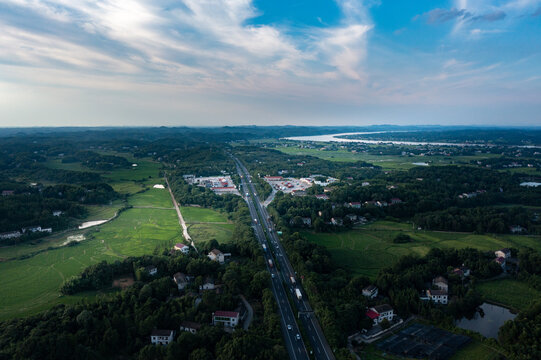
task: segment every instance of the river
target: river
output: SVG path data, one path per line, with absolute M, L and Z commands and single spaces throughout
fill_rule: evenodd
M 323 142 L 335 142 L 354 143 L 377 144 L 392 144 L 401 145 L 424 146 L 428 145 L 439 146 L 471 146 L 490 147 L 497 146 L 492 144 L 462 143 L 434 142 L 399 141 L 391 140 L 379 140 L 357 139 L 351 139 L 341 138 L 344 136 L 373 134 L 392 133 L 405 132 L 403 131 L 379 131 L 377 132 L 365 132 L 343 133 L 337 134 L 317 135 L 307 136 L 285 137 L 284 140 L 300 141 Z M 533 146 L 507 145 L 511 147 L 528 148 L 539 148 L 540 146 L 531 145 Z

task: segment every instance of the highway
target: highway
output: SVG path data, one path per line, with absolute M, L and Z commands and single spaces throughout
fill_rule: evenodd
M 271 273 L 273 291 L 277 301 L 282 320 L 282 327 L 286 344 L 291 359 L 303 359 L 314 358 L 318 360 L 334 360 L 335 358 L 316 317 L 307 299 L 306 294 L 289 261 L 286 252 L 280 242 L 266 208 L 262 206 L 251 180 L 251 176 L 245 167 L 237 158 L 233 157 L 237 165 L 237 169 L 241 179 L 241 186 L 251 214 L 256 236 L 261 245 L 265 244 L 266 249 L 264 253 L 268 269 Z M 301 334 L 294 317 L 296 315 L 302 324 L 305 338 L 310 342 L 312 353 L 309 357 L 302 338 L 298 340 L 296 334 Z M 296 314 L 291 307 L 287 297 L 288 291 L 296 308 Z M 297 288 L 301 295 L 300 300 L 296 294 Z M 269 266 L 268 260 L 273 261 L 273 267 Z M 287 325 L 291 325 L 292 329 L 288 330 Z

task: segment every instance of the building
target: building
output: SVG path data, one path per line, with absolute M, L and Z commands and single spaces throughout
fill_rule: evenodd
M 189 332 L 193 334 L 195 334 L 200 330 L 201 326 L 201 324 L 195 322 L 187 321 L 182 321 L 180 325 L 180 331 L 184 331 Z
M 391 205 L 394 205 L 402 203 L 402 200 L 398 198 L 392 198 L 390 201 Z
M 320 200 L 329 200 L 329 196 L 325 194 L 319 194 L 314 196 L 316 197 L 316 198 Z
M 387 321 L 392 321 L 394 317 L 394 311 L 391 306 L 387 304 L 382 304 L 384 305 L 379 305 L 374 307 L 368 308 L 370 309 L 366 312 L 366 316 L 373 320 L 373 325 L 377 325 L 383 321 L 385 319 L 389 320 Z
M 156 266 L 150 265 L 151 266 L 147 266 L 145 269 L 149 275 L 153 276 L 157 274 L 158 270 Z
M 499 264 L 502 268 L 505 268 L 506 263 L 506 259 L 503 257 L 498 257 L 494 259 L 495 262 Z
M 59 210 L 56 210 L 52 212 L 53 216 L 57 217 L 62 215 L 63 212 Z
M 511 234 L 512 233 L 523 233 L 527 232 L 527 229 L 519 225 L 514 225 L 510 227 Z
M 469 268 L 463 266 L 461 267 L 460 267 L 453 269 L 452 273 L 462 278 L 465 278 L 470 276 L 471 272 Z
M 9 232 L 5 232 L 0 234 L 0 239 L 7 239 L 18 238 L 23 235 L 22 234 L 20 231 L 13 231 Z
M 368 286 L 362 290 L 362 295 L 371 299 L 372 299 L 378 296 L 378 288 L 374 285 L 370 285 Z
M 152 331 L 151 336 L 151 342 L 152 344 L 156 344 L 167 345 L 173 341 L 174 331 L 172 330 L 164 330 L 156 329 Z
M 2 192 L 2 196 L 10 196 L 14 195 L 15 191 L 13 190 L 3 190 Z
M 214 290 L 216 286 L 215 285 L 214 279 L 211 277 L 206 277 L 203 284 L 198 288 L 201 290 Z
M 217 311 L 213 313 L 213 325 L 222 324 L 225 326 L 230 327 L 234 327 L 239 323 L 240 315 L 238 312 L 230 311 Z
M 343 219 L 338 217 L 336 218 L 332 217 L 334 218 L 331 218 L 331 224 L 337 226 L 343 226 Z
M 511 257 L 511 250 L 507 248 L 505 248 L 495 251 L 495 257 L 498 258 L 502 258 L 506 259 Z
M 432 301 L 435 303 L 447 304 L 448 302 L 448 294 L 447 290 L 434 290 L 430 289 L 426 291 L 426 293 L 428 300 Z
M 349 205 L 349 207 L 353 208 L 357 208 L 357 209 L 361 208 L 361 202 L 351 202 L 347 205 Z
M 178 243 L 174 245 L 174 250 L 182 252 L 184 254 L 188 254 L 189 252 L 189 246 L 181 243 Z
M 448 283 L 447 279 L 441 276 L 437 276 L 439 277 L 434 278 L 432 282 L 433 286 L 437 287 L 438 289 L 448 291 Z
M 173 279 L 176 284 L 177 284 L 178 290 L 182 290 L 188 285 L 188 281 L 186 275 L 180 272 L 178 272 L 173 275 Z
M 210 260 L 220 262 L 218 263 L 223 264 L 225 260 L 224 254 L 219 250 L 217 249 L 213 249 L 208 253 L 208 257 Z

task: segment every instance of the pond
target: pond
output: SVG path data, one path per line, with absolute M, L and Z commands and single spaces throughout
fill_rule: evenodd
M 480 306 L 481 310 L 480 312 L 476 312 L 474 317 L 471 319 L 463 318 L 456 323 L 456 326 L 460 328 L 477 332 L 488 338 L 493 338 L 497 339 L 499 328 L 508 320 L 512 320 L 517 316 L 506 309 L 506 308 L 486 303 L 485 303 Z

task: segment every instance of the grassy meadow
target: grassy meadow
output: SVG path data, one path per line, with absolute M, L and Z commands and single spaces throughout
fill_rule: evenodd
M 181 208 L 181 212 L 188 227 L 188 231 L 190 235 L 195 242 L 206 241 L 214 239 L 221 243 L 231 242 L 234 226 L 227 218 L 225 214 L 212 209 L 197 207 L 189 207 L 183 206 Z
M 487 300 L 507 306 L 520 311 L 527 308 L 536 300 L 541 298 L 541 291 L 535 289 L 531 287 L 526 283 L 511 279 L 502 279 L 477 283 L 476 288 Z
M 79 273 L 88 266 L 103 260 L 110 261 L 122 259 L 128 256 L 138 256 L 152 253 L 156 249 L 171 245 L 181 239 L 181 232 L 176 213 L 173 208 L 169 192 L 165 189 L 151 189 L 129 196 L 127 203 L 135 207 L 122 212 L 114 219 L 102 225 L 82 230 L 72 230 L 54 234 L 35 244 L 25 244 L 0 248 L 0 258 L 6 260 L 0 263 L 0 271 L 2 278 L 0 285 L 0 293 L 12 295 L 0 297 L 0 320 L 15 317 L 25 316 L 39 312 L 59 303 L 73 303 L 83 299 L 91 300 L 101 295 L 95 292 L 90 292 L 73 296 L 62 296 L 58 291 L 64 280 Z M 85 221 L 111 218 L 126 203 L 118 201 L 109 206 L 87 206 L 89 214 Z M 69 235 L 84 234 L 86 239 L 74 246 L 64 246 Z M 157 167 L 152 170 L 154 177 L 147 180 L 150 184 L 159 183 Z
M 364 275 L 372 278 L 376 277 L 380 269 L 390 266 L 400 257 L 407 254 L 426 255 L 431 248 L 463 248 L 470 247 L 486 251 L 494 250 L 505 247 L 513 247 L 518 248 L 526 246 L 541 250 L 541 236 L 497 235 L 490 234 L 482 235 L 473 234 L 430 231 L 419 231 L 411 229 L 411 225 L 384 221 L 379 221 L 353 230 L 337 233 L 321 233 L 303 232 L 303 236 L 309 241 L 323 245 L 331 252 L 333 260 L 357 274 Z M 393 239 L 400 233 L 408 234 L 415 241 L 405 244 L 393 244 Z
M 317 157 L 325 160 L 341 162 L 349 162 L 364 161 L 381 167 L 385 170 L 407 170 L 417 166 L 412 163 L 422 163 L 427 162 L 431 165 L 446 165 L 459 163 L 468 164 L 472 160 L 479 160 L 495 156 L 492 154 L 485 154 L 470 156 L 455 156 L 451 157 L 441 156 L 412 156 L 390 155 L 375 155 L 364 153 L 354 153 L 345 149 L 333 150 L 324 150 L 279 146 L 275 149 L 287 154 L 296 155 L 305 155 Z

